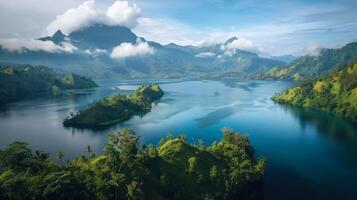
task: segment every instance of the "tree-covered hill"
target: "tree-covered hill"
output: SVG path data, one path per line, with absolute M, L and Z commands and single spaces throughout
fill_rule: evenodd
M 208 200 L 261 199 L 262 195 L 262 181 L 265 165 L 265 159 L 255 159 L 255 152 L 247 137 L 227 129 L 223 129 L 223 139 L 219 142 L 215 142 L 210 146 L 204 146 L 201 142 L 197 145 L 188 144 L 183 136 L 176 138 L 169 136 L 161 140 L 157 146 L 144 146 L 139 143 L 139 137 L 131 129 L 124 129 L 117 133 L 111 135 L 102 155 L 95 155 L 92 151 L 91 146 L 87 146 L 87 154 L 61 164 L 50 158 L 48 153 L 41 151 L 32 151 L 26 143 L 14 142 L 8 145 L 5 149 L 0 151 L 0 199 L 30 199 L 73 200 L 82 199 L 93 200 L 126 199 L 130 200 L 143 199 L 167 200 L 172 199 Z M 57 158 L 62 159 L 64 153 L 58 153 Z
M 72 114 L 64 120 L 63 124 L 66 126 L 70 126 L 90 128 L 97 128 L 104 127 L 120 122 L 130 119 L 133 116 L 139 114 L 143 114 L 151 110 L 152 105 L 151 104 L 155 101 L 161 98 L 164 94 L 158 84 L 150 84 L 148 85 L 144 85 L 140 87 L 130 95 L 117 94 L 96 102 L 84 109 L 79 111 L 76 115 Z
M 13 101 L 20 100 L 25 98 L 30 97 L 43 93 L 54 92 L 66 89 L 81 89 L 86 88 L 97 87 L 96 83 L 90 79 L 85 77 L 80 76 L 72 73 L 66 75 L 57 73 L 53 70 L 47 67 L 41 66 L 22 65 L 13 66 L 7 67 L 0 66 L 0 104 L 8 103 Z
M 311 78 L 325 74 L 337 68 L 337 67 L 350 62 L 357 58 L 357 42 L 352 42 L 341 48 L 335 49 L 320 49 L 317 53 L 317 55 L 309 55 L 301 57 L 292 62 L 288 66 L 281 68 L 273 68 L 265 73 L 259 75 L 255 78 L 273 79 L 290 80 L 303 80 L 307 78 Z
M 331 73 L 320 78 L 307 81 L 280 94 L 274 97 L 273 100 L 280 103 L 285 103 L 295 105 L 327 111 L 331 111 L 352 119 L 352 120 L 357 121 L 357 61 L 355 61 L 350 64 L 345 65 Z

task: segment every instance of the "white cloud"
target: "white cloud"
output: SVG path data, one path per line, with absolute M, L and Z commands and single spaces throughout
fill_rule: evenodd
M 55 44 L 51 41 L 44 41 L 32 39 L 27 39 L 11 38 L 9 39 L 0 39 L 0 46 L 8 51 L 22 53 L 28 51 L 43 51 L 51 53 L 60 53 L 64 52 L 71 53 L 78 49 L 78 48 L 69 43 L 65 42 L 62 42 L 60 46 Z
M 201 52 L 203 53 L 196 54 L 195 57 L 202 58 L 212 57 L 215 56 L 215 53 L 211 52 Z
M 233 49 L 237 49 L 249 51 L 255 50 L 256 47 L 254 46 L 252 41 L 251 41 L 243 38 L 239 38 L 239 39 L 234 40 L 230 43 L 226 45 L 226 48 L 231 50 Z
M 268 54 L 262 49 L 258 47 L 250 40 L 243 38 L 239 38 L 234 40 L 230 43 L 223 46 L 222 44 L 221 49 L 224 50 L 228 50 L 225 52 L 229 51 L 228 55 L 229 54 L 235 54 L 235 50 L 237 49 L 241 50 L 255 53 L 259 55 L 260 56 L 268 56 Z
M 107 50 L 103 49 L 95 49 L 94 52 L 95 53 L 99 54 L 106 53 L 107 53 Z
M 154 53 L 154 49 L 152 47 L 151 48 L 147 42 L 143 42 L 139 41 L 135 44 L 127 43 L 123 43 L 118 46 L 114 47 L 110 57 L 114 59 L 122 59 L 128 57 L 144 55 L 148 54 L 152 54 Z
M 320 55 L 321 49 L 318 44 L 314 43 L 310 43 L 306 45 L 306 46 L 301 53 L 302 55 L 306 55 L 314 57 L 316 57 Z
M 79 5 L 78 7 L 69 9 L 64 13 L 55 17 L 57 18 L 47 26 L 45 30 L 45 35 L 51 35 L 59 29 L 66 34 L 70 34 L 72 32 L 91 25 L 96 23 L 100 23 L 108 25 L 118 25 L 125 26 L 130 28 L 136 25 L 138 17 L 140 17 L 141 13 L 141 9 L 136 6 L 135 4 L 132 6 L 129 5 L 128 1 L 124 1 L 116 0 L 112 5 L 108 7 L 106 11 L 100 10 L 96 5 L 96 0 L 88 0 Z
M 129 6 L 128 1 L 115 1 L 108 9 L 106 14 L 109 20 L 108 23 L 112 25 L 120 25 L 129 27 L 133 27 L 138 24 L 137 23 L 137 18 L 140 17 L 141 13 L 141 9 L 139 8 L 134 4 L 133 6 Z
M 106 54 L 107 52 L 107 50 L 101 49 L 93 49 L 95 50 L 91 49 L 87 49 L 83 51 L 85 52 L 83 53 L 94 56 L 98 56 L 100 54 Z

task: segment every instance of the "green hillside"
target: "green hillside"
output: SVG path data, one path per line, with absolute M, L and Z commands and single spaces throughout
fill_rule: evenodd
M 265 73 L 259 75 L 255 78 L 271 79 L 292 80 L 303 80 L 307 78 L 311 78 L 325 74 L 342 65 L 350 62 L 357 58 L 357 42 L 353 42 L 355 43 L 350 43 L 343 47 L 338 49 L 321 49 L 318 55 L 314 56 L 307 55 L 297 59 L 291 63 L 287 66 L 282 68 L 273 68 Z
M 272 98 L 275 102 L 284 103 L 327 111 L 333 112 L 352 119 L 352 120 L 357 121 L 357 60 L 352 63 L 343 66 L 331 73 L 320 78 L 305 82 L 282 93 Z
M 84 199 L 93 200 L 126 199 L 130 200 L 139 199 L 153 199 L 157 200 L 172 199 L 208 200 L 257 199 L 262 197 L 262 181 L 265 165 L 265 159 L 255 160 L 255 152 L 247 137 L 227 129 L 223 129 L 223 139 L 219 142 L 215 142 L 210 146 L 188 144 L 183 136 L 176 138 L 169 136 L 161 140 L 158 146 L 144 146 L 139 143 L 139 137 L 131 129 L 124 129 L 109 136 L 109 141 L 104 150 L 104 154 L 97 156 L 92 151 L 91 146 L 87 146 L 87 154 L 70 161 L 59 164 L 49 157 L 48 153 L 41 151 L 33 151 L 29 149 L 26 143 L 14 142 L 8 145 L 5 149 L 0 151 L 0 199 L 60 199 L 67 200 Z M 64 153 L 58 153 L 57 158 L 62 159 Z
M 117 94 L 96 102 L 88 107 L 80 111 L 76 115 L 72 114 L 64 120 L 63 124 L 66 126 L 91 127 L 95 127 L 106 126 L 110 125 L 130 119 L 133 116 L 137 114 L 143 114 L 151 110 L 151 103 L 152 103 L 162 97 L 164 94 L 158 84 L 151 84 L 149 85 L 144 85 L 140 87 L 130 95 Z
M 36 67 L 29 65 L 20 65 L 18 66 L 4 67 L 0 66 L 0 104 L 8 103 L 30 97 L 35 96 L 41 93 L 55 92 L 66 89 L 81 89 L 86 88 L 97 87 L 94 81 L 84 77 L 74 74 L 62 75 L 64 74 L 59 74 L 47 67 L 40 66 Z

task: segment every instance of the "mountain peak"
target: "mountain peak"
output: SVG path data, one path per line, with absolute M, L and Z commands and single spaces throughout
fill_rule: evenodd
M 239 38 L 235 36 L 233 37 L 232 37 L 225 41 L 227 42 L 223 43 L 226 45 L 233 42 L 233 41 L 238 39 Z
M 76 46 L 85 49 L 97 48 L 102 49 L 111 49 L 116 46 L 124 42 L 129 43 L 135 44 L 138 38 L 130 29 L 122 26 L 111 26 L 100 24 L 96 24 L 91 26 L 90 26 L 71 33 L 69 36 L 74 44 Z
M 64 41 L 66 36 L 67 35 L 63 34 L 61 30 L 57 30 L 52 37 L 53 40 L 57 42 L 62 41 Z
M 61 42 L 65 41 L 65 39 L 67 36 L 63 34 L 61 30 L 57 30 L 52 36 L 42 37 L 44 38 L 40 38 L 37 40 L 46 41 L 51 41 L 56 44 L 60 44 Z

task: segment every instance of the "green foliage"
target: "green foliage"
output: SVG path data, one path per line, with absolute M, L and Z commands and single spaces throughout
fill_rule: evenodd
M 57 164 L 49 158 L 47 154 L 40 151 L 32 152 L 25 143 L 15 142 L 9 145 L 1 153 L 0 192 L 1 199 L 98 199 L 102 200 L 117 199 L 193 199 L 244 199 L 261 191 L 256 187 L 256 183 L 261 183 L 265 165 L 265 159 L 255 160 L 254 151 L 247 137 L 228 129 L 223 130 L 223 140 L 205 148 L 199 148 L 193 145 L 186 143 L 183 137 L 168 137 L 157 146 L 150 145 L 147 149 L 139 143 L 139 137 L 131 129 L 124 129 L 110 136 L 103 155 L 97 156 L 82 156 L 63 164 Z M 30 170 L 41 162 L 39 170 Z
M 3 67 L 0 66 L 0 104 L 8 103 L 14 101 L 34 96 L 43 93 L 56 92 L 65 89 L 78 89 L 96 87 L 98 86 L 90 79 L 73 74 L 65 75 L 59 74 L 47 67 L 40 66 L 38 67 L 34 67 L 30 65 L 19 65 L 21 66 Z
M 331 73 L 322 77 L 313 80 L 307 81 L 280 94 L 273 97 L 274 102 L 284 103 L 327 111 L 337 113 L 353 120 L 357 122 L 357 61 L 343 66 Z
M 151 84 L 149 85 L 144 85 L 140 87 L 130 95 L 125 95 L 119 94 L 108 97 L 102 100 L 96 102 L 85 109 L 78 112 L 76 115 L 67 117 L 64 121 L 63 124 L 67 126 L 90 127 L 103 127 L 107 126 L 130 119 L 133 115 L 143 114 L 151 110 L 152 103 L 162 97 L 164 94 L 158 84 Z

